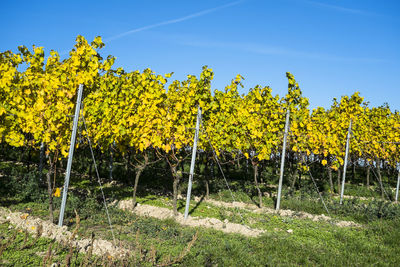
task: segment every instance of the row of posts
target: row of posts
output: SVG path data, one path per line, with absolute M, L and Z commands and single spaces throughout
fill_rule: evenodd
M 279 178 L 277 198 L 275 210 L 279 210 L 280 208 L 281 196 L 282 192 L 282 188 L 284 172 L 285 156 L 286 152 L 287 138 L 289 129 L 290 119 L 290 110 L 288 107 L 286 114 L 284 133 L 283 144 L 281 156 L 280 174 Z M 201 119 L 201 110 L 199 106 L 198 110 L 195 133 L 190 170 L 188 187 L 185 211 L 185 220 L 188 216 L 189 208 L 190 201 L 193 176 L 197 146 L 199 130 L 199 127 Z M 344 191 L 346 176 L 346 171 L 348 162 L 348 158 L 350 146 L 350 140 L 352 132 L 352 120 L 350 120 L 347 135 L 345 153 L 345 157 L 343 169 L 343 175 L 340 193 L 340 205 L 344 204 L 343 203 Z M 397 182 L 395 198 L 395 202 L 397 203 L 399 194 L 400 180 L 400 165 L 399 167 L 398 178 Z
M 63 226 L 63 221 L 66 203 L 71 170 L 77 130 L 81 104 L 82 100 L 83 85 L 81 84 L 78 89 L 78 94 L 73 124 L 73 128 L 69 152 L 64 186 L 58 225 L 59 226 Z M 186 203 L 184 216 L 186 220 L 189 212 L 192 185 L 193 181 L 195 162 L 199 132 L 201 121 L 201 108 L 198 107 L 194 140 L 190 169 Z M 279 179 L 276 207 L 276 211 L 280 209 L 280 204 L 284 171 L 285 156 L 286 150 L 287 139 L 289 128 L 290 109 L 288 107 L 286 114 L 285 126 L 284 131 L 283 146 L 281 156 L 280 174 Z M 350 146 L 350 142 L 352 127 L 352 121 L 350 120 L 347 136 L 345 157 L 343 169 L 343 176 L 341 188 L 340 203 L 341 205 L 343 203 L 344 185 L 345 185 L 346 171 Z M 399 194 L 400 180 L 400 165 L 396 189 L 395 202 L 397 203 Z
M 184 218 L 187 219 L 189 211 L 190 202 L 192 185 L 194 170 L 198 139 L 199 133 L 199 128 L 201 121 L 201 109 L 199 106 L 197 116 L 195 132 L 194 142 L 192 150 L 192 155 L 190 169 L 189 177 L 187 194 Z M 282 189 L 284 169 L 285 158 L 287 138 L 289 129 L 290 110 L 288 107 L 286 114 L 283 145 L 281 160 L 280 175 L 279 180 L 278 193 L 276 206 L 276 210 L 280 210 L 280 202 Z

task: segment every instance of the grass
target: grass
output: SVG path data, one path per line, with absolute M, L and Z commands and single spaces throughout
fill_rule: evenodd
M 390 221 L 383 220 L 373 222 L 360 228 L 339 228 L 326 223 L 305 220 L 287 219 L 277 216 L 270 216 L 265 222 L 267 233 L 258 238 L 248 238 L 235 234 L 226 234 L 211 229 L 183 227 L 172 220 L 159 220 L 143 217 L 139 217 L 114 208 L 110 209 L 118 242 L 125 246 L 140 250 L 143 255 L 148 255 L 152 250 L 159 262 L 178 257 L 198 230 L 198 237 L 190 251 L 179 264 L 186 266 L 205 266 L 209 265 L 230 266 L 242 265 L 247 266 L 282 265 L 341 265 L 360 265 L 395 266 L 400 257 L 400 250 L 398 243 L 400 222 L 396 220 Z M 89 237 L 93 231 L 97 237 L 112 239 L 106 224 L 106 218 L 103 210 L 93 211 L 93 216 L 81 222 L 80 236 Z M 14 263 L 15 256 L 4 254 L 1 259 Z M 293 234 L 287 233 L 285 229 L 293 229 Z M 42 251 L 47 248 L 43 247 Z
M 309 220 L 282 217 L 274 215 L 253 214 L 242 212 L 246 220 L 259 220 L 251 226 L 267 230 L 266 234 L 258 238 L 248 238 L 235 234 L 225 234 L 216 230 L 191 228 L 179 225 L 172 220 L 160 220 L 137 216 L 114 208 L 110 208 L 111 217 L 118 242 L 124 246 L 139 249 L 144 256 L 150 258 L 150 252 L 155 253 L 158 262 L 163 262 L 179 256 L 198 230 L 198 237 L 190 251 L 179 264 L 186 266 L 205 266 L 209 265 L 230 266 L 242 265 L 247 266 L 288 265 L 359 265 L 395 266 L 400 257 L 400 249 L 398 245 L 400 224 L 400 220 L 376 220 L 367 224 L 360 228 L 340 228 L 325 222 L 313 222 Z M 79 236 L 89 238 L 93 232 L 100 238 L 112 240 L 110 230 L 106 227 L 107 219 L 104 211 L 100 206 L 90 208 L 90 212 L 85 212 L 83 208 L 78 211 L 83 214 L 87 213 L 91 215 L 81 221 Z M 234 210 L 216 207 L 202 202 L 197 208 L 193 215 L 213 216 L 217 217 L 223 215 L 230 219 L 225 211 L 235 212 Z M 29 206 L 32 210 L 32 215 L 46 218 L 47 205 L 43 203 L 31 202 L 9 206 L 14 210 L 25 211 Z M 155 205 L 158 201 L 167 206 L 170 200 L 163 197 L 152 196 L 147 198 L 140 198 L 140 201 Z M 91 207 L 90 200 L 86 198 L 82 206 Z M 13 258 L 6 256 L 5 260 L 13 263 Z M 287 233 L 287 229 L 293 229 L 293 234 Z M 72 222 L 70 228 L 75 227 Z
M 362 227 L 354 228 L 340 228 L 325 222 L 314 222 L 310 220 L 276 216 L 271 214 L 257 214 L 241 210 L 245 225 L 266 230 L 265 234 L 257 238 L 249 238 L 236 234 L 228 234 L 210 229 L 185 227 L 178 224 L 172 219 L 164 220 L 142 217 L 110 207 L 110 211 L 117 242 L 135 253 L 135 260 L 145 267 L 167 262 L 185 266 L 264 266 L 268 265 L 287 266 L 297 265 L 356 266 L 374 265 L 379 266 L 397 266 L 400 259 L 400 248 L 397 243 L 400 238 L 400 224 L 398 207 L 378 200 L 370 201 L 346 200 L 344 206 L 337 206 L 337 200 L 324 196 L 333 217 L 352 220 L 362 223 Z M 105 212 L 102 205 L 98 185 L 87 178 L 76 177 L 71 182 L 65 221 L 70 229 L 74 227 L 74 214 L 73 209 L 77 209 L 81 219 L 81 225 L 78 233 L 80 237 L 90 238 L 93 232 L 97 238 L 112 240 Z M 21 191 L 28 183 L 20 185 L 16 182 L 30 178 L 23 166 L 13 169 L 8 163 L 1 166 L 3 172 L 0 201 L 4 205 L 15 211 L 30 211 L 31 215 L 47 219 L 48 213 L 45 190 L 38 187 L 39 193 L 22 194 Z M 43 256 L 34 253 L 46 251 L 52 240 L 41 239 L 36 245 L 22 249 L 26 233 L 16 231 L 8 231 L 9 224 L 0 224 L 1 245 L 5 244 L 15 232 L 19 239 L 13 247 L 9 246 L 0 257 L 0 265 L 42 266 Z M 291 195 L 285 187 L 281 204 L 282 208 L 308 212 L 317 214 L 326 213 L 313 188 L 305 187 Z M 205 202 L 197 203 L 191 201 L 191 216 L 212 217 L 232 222 L 243 223 L 236 209 L 217 207 Z M 166 191 L 146 188 L 142 186 L 138 194 L 138 203 L 171 208 L 171 195 Z M 132 188 L 126 184 L 116 185 L 109 184 L 104 188 L 108 200 L 129 198 L 132 194 Z M 252 189 L 249 184 L 233 184 L 234 192 L 236 200 L 254 204 L 257 199 L 251 193 Z M 215 186 L 210 197 L 217 200 L 231 201 L 230 193 Z M 264 198 L 264 206 L 274 207 L 274 199 Z M 59 247 L 59 262 L 65 258 L 66 249 Z M 56 219 L 61 198 L 55 198 Z M 184 200 L 179 200 L 178 206 L 181 213 L 184 209 Z M 197 237 L 189 251 L 187 249 L 194 236 Z M 194 191 L 201 192 L 199 185 L 195 184 Z M 26 243 L 30 244 L 35 237 L 29 237 Z M 100 259 L 96 262 L 100 264 L 106 259 Z M 263 188 L 266 192 L 274 188 Z M 35 187 L 34 182 L 28 186 Z M 293 232 L 287 233 L 290 228 Z
M 2 223 L 0 226 L 0 235 L 1 239 L 0 252 L 0 266 L 42 266 L 44 261 L 50 263 L 57 263 L 59 264 L 64 263 L 69 251 L 68 246 L 59 244 L 50 239 L 31 235 L 21 230 L 15 228 L 8 223 Z M 84 255 L 75 252 L 72 262 L 79 265 L 84 258 Z M 50 250 L 52 251 L 51 258 L 47 255 Z

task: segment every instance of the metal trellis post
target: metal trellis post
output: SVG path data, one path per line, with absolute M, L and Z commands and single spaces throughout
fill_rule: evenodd
M 196 154 L 197 150 L 197 144 L 199 133 L 199 129 L 201 118 L 201 109 L 199 106 L 197 116 L 195 134 L 193 147 L 192 154 L 190 170 L 188 187 L 187 194 L 186 205 L 185 209 L 184 218 L 187 219 L 189 210 L 190 201 L 191 195 L 192 183 L 194 171 Z
M 396 190 L 395 199 L 395 203 L 399 202 L 398 201 L 399 190 L 400 184 L 400 165 L 398 168 L 398 176 Z
M 343 202 L 344 188 L 345 185 L 346 171 L 347 166 L 349 149 L 350 145 L 350 140 L 352 124 L 352 120 L 350 120 L 347 137 L 346 146 L 345 157 L 343 171 L 343 176 L 341 188 L 340 197 L 340 204 L 344 203 Z
M 83 89 L 83 85 L 81 84 L 80 83 L 78 90 L 78 94 L 73 124 L 73 129 L 71 137 L 70 147 L 68 157 L 68 158 L 65 181 L 64 185 L 63 194 L 60 212 L 59 217 L 58 226 L 62 226 L 63 225 L 63 221 L 68 189 L 70 176 L 73 156 L 74 149 L 75 145 L 78 123 L 80 111 L 81 102 Z
M 39 169 L 40 180 L 42 180 L 43 172 L 43 165 L 45 164 L 43 164 L 45 156 L 45 146 L 44 142 L 41 142 L 40 150 L 40 154 Z
M 282 152 L 281 157 L 280 176 L 279 180 L 278 191 L 276 207 L 277 212 L 280 208 L 280 203 L 282 187 L 283 178 L 284 170 L 284 165 L 286 148 L 286 144 L 289 126 L 290 109 L 288 107 L 286 115 L 285 128 L 284 135 Z

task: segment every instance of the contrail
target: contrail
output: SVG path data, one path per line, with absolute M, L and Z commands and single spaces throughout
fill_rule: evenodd
M 304 2 L 318 6 L 336 10 L 338 11 L 350 13 L 364 15 L 374 15 L 374 14 L 360 9 L 356 9 L 348 8 L 336 5 L 328 4 L 314 1 L 308 0 L 307 0 Z
M 128 35 L 146 30 L 166 25 L 173 24 L 188 20 L 194 18 L 202 16 L 228 7 L 236 5 L 244 1 L 245 0 L 238 0 L 240 1 L 236 1 L 223 5 L 213 8 L 208 9 L 195 13 L 182 17 L 157 23 L 155 24 L 145 26 L 127 31 L 114 36 L 108 38 L 104 40 L 104 44 L 109 42 L 123 37 Z

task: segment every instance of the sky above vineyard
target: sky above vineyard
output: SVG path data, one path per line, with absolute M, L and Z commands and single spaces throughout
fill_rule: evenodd
M 57 51 L 65 58 L 73 46 L 77 35 L 82 35 L 91 41 L 96 36 L 101 35 L 107 46 L 100 53 L 105 57 L 110 54 L 117 57 L 116 67 L 120 66 L 129 71 L 148 67 L 161 74 L 174 72 L 173 79 L 184 79 L 187 74 L 200 74 L 202 65 L 207 65 L 215 71 L 212 89 L 222 90 L 238 73 L 245 77 L 244 88 L 239 92 L 244 93 L 257 84 L 271 86 L 274 94 L 284 95 L 287 90 L 286 70 L 293 73 L 313 108 L 317 106 L 330 107 L 333 98 L 359 91 L 374 107 L 387 102 L 393 110 L 400 110 L 400 0 L 374 0 L 332 1 L 324 0 L 283 0 L 279 1 L 255 0 L 232 1 L 226 0 L 177 1 L 71 1 L 2 1 L 0 51 L 15 50 L 20 45 L 43 46 L 48 53 L 51 48 Z

